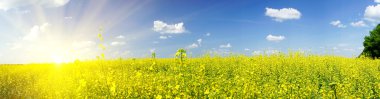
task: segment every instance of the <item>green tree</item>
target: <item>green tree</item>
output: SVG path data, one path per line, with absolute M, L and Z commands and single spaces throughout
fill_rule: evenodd
M 362 53 L 361 52 L 361 56 L 372 57 L 370 58 L 376 59 L 380 57 L 380 24 L 378 24 L 376 28 L 374 28 L 371 32 L 370 30 L 370 34 L 369 36 L 365 36 L 365 41 L 363 43 L 364 49 Z

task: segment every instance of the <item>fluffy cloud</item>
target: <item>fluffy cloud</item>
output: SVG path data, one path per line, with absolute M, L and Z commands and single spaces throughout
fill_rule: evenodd
M 186 47 L 189 49 L 195 48 L 199 47 L 199 45 L 195 43 L 192 44 Z
M 115 41 L 110 43 L 112 44 L 110 45 L 115 46 L 120 46 L 125 44 L 125 42 L 121 42 Z
M 266 40 L 270 41 L 277 42 L 281 41 L 285 39 L 285 37 L 280 35 L 278 36 L 273 35 L 269 34 L 266 38 Z
M 186 32 L 186 30 L 184 26 L 184 23 L 182 22 L 175 24 L 168 24 L 162 21 L 158 20 L 154 21 L 154 23 L 153 30 L 157 32 L 160 32 L 162 34 L 180 34 Z
M 372 5 L 368 6 L 365 11 L 364 15 L 364 19 L 365 19 L 372 22 L 380 22 L 380 4 L 375 5 L 377 6 Z
M 29 33 L 25 36 L 24 35 L 23 40 L 27 40 L 29 41 L 37 39 L 42 33 L 46 33 L 47 32 L 50 25 L 48 24 L 50 23 L 45 23 L 41 25 L 40 26 L 36 25 L 31 28 Z
M 197 41 L 199 46 L 200 44 L 201 46 L 202 40 L 202 39 L 198 39 Z
M 232 47 L 230 43 L 227 44 L 218 46 L 221 48 L 231 48 Z
M 353 22 L 352 21 L 351 26 L 356 27 L 366 27 L 368 25 L 363 21 L 356 21 L 358 22 Z
M 250 49 L 246 48 L 245 47 L 244 51 L 250 51 Z
M 7 10 L 20 7 L 28 6 L 33 5 L 37 5 L 47 7 L 59 7 L 64 5 L 68 3 L 71 0 L 1 0 L 0 3 L 0 10 Z
M 195 48 L 197 48 L 201 46 L 202 40 L 200 37 L 198 40 L 197 38 L 197 43 L 193 43 L 193 44 L 187 46 L 186 48 L 190 49 Z
M 340 20 L 338 20 L 330 22 L 330 24 L 339 28 L 345 28 L 346 26 L 342 24 Z
M 12 47 L 9 48 L 13 50 L 17 49 L 22 48 L 26 50 L 30 50 L 37 49 L 39 48 L 34 46 L 40 45 L 40 43 L 48 43 L 46 42 L 41 42 L 41 40 L 45 40 L 48 35 L 51 36 L 51 30 L 48 28 L 51 28 L 51 25 L 48 23 L 44 23 L 41 25 L 35 25 L 30 28 L 30 31 L 23 36 L 19 39 L 16 41 L 8 44 Z
M 375 3 L 380 3 L 380 0 L 374 0 Z
M 297 9 L 291 8 L 273 9 L 275 8 L 266 8 L 266 12 L 265 15 L 270 17 L 274 19 L 273 20 L 280 22 L 282 22 L 286 20 L 299 19 L 300 19 L 302 15 Z

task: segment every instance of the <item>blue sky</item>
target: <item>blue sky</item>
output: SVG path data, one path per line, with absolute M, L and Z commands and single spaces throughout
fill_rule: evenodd
M 320 0 L 316 1 L 304 0 L 242 0 L 233 2 L 226 0 L 187 0 L 95 0 L 32 0 L 28 1 L 22 0 L 0 0 L 0 7 L 0 55 L 0 63 L 25 63 L 38 62 L 71 61 L 75 59 L 93 59 L 104 51 L 107 58 L 115 58 L 148 57 L 152 51 L 156 52 L 158 57 L 172 57 L 178 48 L 185 48 L 193 56 L 198 56 L 208 52 L 223 54 L 234 53 L 250 55 L 266 52 L 286 52 L 290 49 L 305 51 L 316 54 L 331 54 L 350 57 L 356 56 L 361 52 L 363 39 L 376 24 L 380 22 L 380 0 Z M 101 26 L 105 28 L 104 41 L 98 40 L 97 35 Z M 100 44 L 106 45 L 106 50 L 102 51 L 98 46 Z

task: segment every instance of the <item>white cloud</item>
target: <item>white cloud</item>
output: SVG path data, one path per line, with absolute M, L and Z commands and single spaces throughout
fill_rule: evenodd
M 162 21 L 158 20 L 154 21 L 154 23 L 153 30 L 157 32 L 160 32 L 162 34 L 180 34 L 186 32 L 186 30 L 184 26 L 184 23 L 182 22 L 175 24 L 168 24 Z
M 202 41 L 201 37 L 200 39 L 197 40 L 199 46 L 200 44 L 201 46 Z
M 356 27 L 366 27 L 367 25 L 364 21 L 360 20 L 362 21 L 353 22 L 352 21 L 351 26 Z
M 39 26 L 35 26 L 31 28 L 29 33 L 25 36 L 24 35 L 23 40 L 32 40 L 36 39 L 39 35 L 40 34 L 40 30 Z
M 377 6 L 372 5 L 368 6 L 367 7 L 364 14 L 364 19 L 365 19 L 372 22 L 380 22 L 380 4 L 375 5 Z
M 23 40 L 27 40 L 31 41 L 29 40 L 34 40 L 38 38 L 42 33 L 46 33 L 47 32 L 50 25 L 49 23 L 45 23 L 40 26 L 36 25 L 31 28 L 29 33 L 25 36 L 24 35 Z
M 211 33 L 206 33 L 206 36 L 211 36 Z
M 121 42 L 115 41 L 110 43 L 112 44 L 110 45 L 115 46 L 120 46 L 125 44 L 125 42 Z
M 7 10 L 16 8 L 21 7 L 29 6 L 33 5 L 37 5 L 45 7 L 58 7 L 63 6 L 69 2 L 71 0 L 1 0 L 0 3 L 0 10 L 5 10 L 5 11 Z
M 159 39 L 167 39 L 169 37 L 167 36 L 159 36 Z
M 265 15 L 270 17 L 274 19 L 273 20 L 280 22 L 282 22 L 286 20 L 299 19 L 300 19 L 302 15 L 297 9 L 291 8 L 273 9 L 275 8 L 266 8 L 266 12 Z
M 244 51 L 250 51 L 250 49 L 246 48 L 245 47 Z
M 375 3 L 380 3 L 380 0 L 374 0 Z
M 278 36 L 273 35 L 269 34 L 266 38 L 266 40 L 270 41 L 277 42 L 281 41 L 285 39 L 285 37 L 280 35 Z
M 197 38 L 197 42 L 187 46 L 186 48 L 190 49 L 195 48 L 197 48 L 201 46 L 202 40 L 200 37 L 198 40 Z
M 231 48 L 232 47 L 230 43 L 227 44 L 218 46 L 221 48 Z
M 115 38 L 119 39 L 123 39 L 126 38 L 122 35 L 118 35 L 120 36 L 116 36 Z
M 338 20 L 330 22 L 330 24 L 339 28 L 345 28 L 346 26 L 342 24 L 340 20 Z
M 195 43 L 192 44 L 186 47 L 190 49 L 200 47 Z

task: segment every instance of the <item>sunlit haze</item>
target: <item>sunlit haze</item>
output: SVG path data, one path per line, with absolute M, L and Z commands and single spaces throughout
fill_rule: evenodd
M 191 0 L 187 1 L 169 0 L 0 0 L 0 63 L 32 63 L 49 62 L 60 63 L 71 62 L 77 59 L 82 60 L 96 59 L 96 56 L 103 52 L 99 47 L 99 43 L 106 47 L 104 51 L 106 59 L 119 58 L 129 58 L 150 57 L 151 52 L 156 52 L 158 57 L 172 57 L 178 48 L 184 48 L 194 57 L 210 52 L 221 54 L 227 54 L 232 53 L 250 55 L 266 52 L 286 52 L 290 50 L 303 51 L 316 54 L 332 54 L 341 56 L 352 57 L 358 56 L 363 49 L 364 36 L 368 35 L 375 25 L 380 22 L 380 5 L 373 0 L 320 0 L 316 1 L 306 0 L 245 0 L 237 2 L 222 0 Z M 100 28 L 104 28 L 104 41 L 99 40 L 98 35 Z

